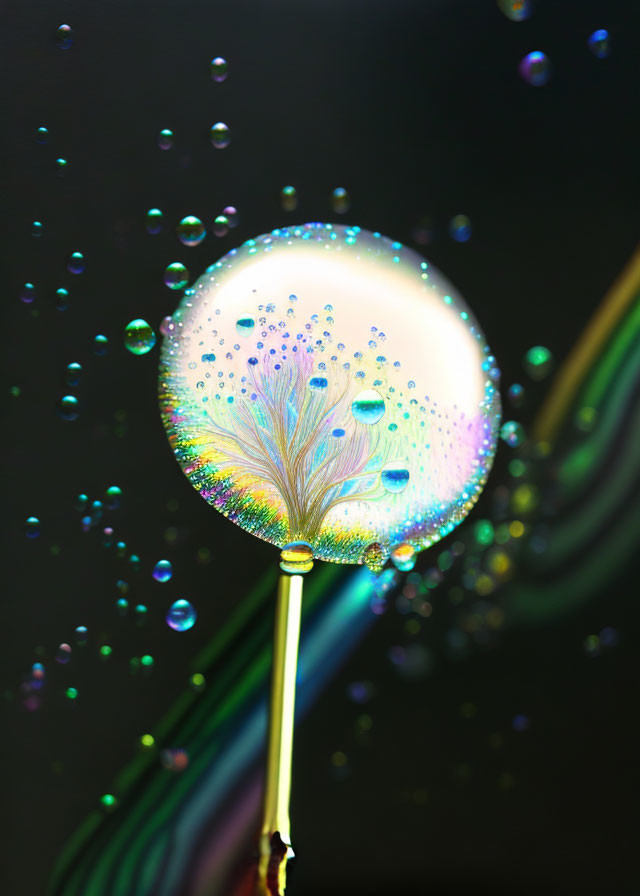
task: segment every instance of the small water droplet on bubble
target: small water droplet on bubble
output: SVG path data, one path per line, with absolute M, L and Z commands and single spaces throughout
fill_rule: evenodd
M 206 235 L 206 229 L 200 219 L 194 216 L 190 215 L 183 218 L 179 223 L 177 229 L 178 236 L 182 244 L 189 247 L 197 246 L 203 241 Z
M 251 335 L 255 327 L 255 319 L 247 314 L 241 316 L 236 322 L 236 330 L 240 336 L 246 337 Z
M 410 478 L 410 474 L 404 462 L 389 462 L 383 468 L 381 474 L 381 480 L 384 487 L 387 492 L 394 494 L 400 493 L 407 487 Z
M 280 566 L 281 570 L 289 574 L 304 574 L 312 569 L 313 565 L 313 551 L 311 545 L 304 541 L 295 541 L 284 546 L 281 551 Z
M 171 605 L 166 616 L 166 624 L 175 631 L 181 632 L 186 631 L 193 627 L 197 617 L 197 613 L 192 604 L 188 601 L 180 598 Z
M 135 355 L 142 355 L 148 353 L 156 345 L 156 335 L 152 327 L 144 319 L 135 319 L 126 325 L 124 339 L 124 343 L 129 352 Z
M 365 549 L 363 555 L 363 562 L 371 572 L 377 575 L 382 571 L 389 553 L 383 547 L 380 543 L 375 542 L 368 545 Z
M 378 422 L 383 416 L 385 412 L 385 403 L 383 397 L 375 390 L 371 389 L 369 390 L 364 390 L 356 395 L 352 403 L 351 409 L 354 417 L 358 422 L 368 425 L 372 425 Z

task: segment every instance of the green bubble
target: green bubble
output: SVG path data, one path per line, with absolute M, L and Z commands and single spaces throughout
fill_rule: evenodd
M 156 335 L 152 327 L 144 319 L 134 319 L 128 323 L 125 329 L 124 343 L 129 352 L 135 355 L 143 355 L 149 352 L 156 345 Z

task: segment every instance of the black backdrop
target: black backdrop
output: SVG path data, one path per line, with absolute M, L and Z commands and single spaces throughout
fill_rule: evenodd
M 155 404 L 155 355 L 137 360 L 122 347 L 122 326 L 135 316 L 156 324 L 175 304 L 161 277 L 165 264 L 181 259 L 195 276 L 235 243 L 288 221 L 335 219 L 327 197 L 334 186 L 346 185 L 354 203 L 346 220 L 410 243 L 412 227 L 422 215 L 432 216 L 436 234 L 426 253 L 456 283 L 478 314 L 508 382 L 521 378 L 520 357 L 527 347 L 541 341 L 561 360 L 634 247 L 638 232 L 637 125 L 637 8 L 623 0 L 541 1 L 529 22 L 510 23 L 491 0 L 340 0 L 204 2 L 13 2 L 1 12 L 3 225 L 6 501 L 3 651 L 7 722 L 2 741 L 5 893 L 39 895 L 63 843 L 131 755 L 134 743 L 183 689 L 190 658 L 273 559 L 273 551 L 220 518 L 192 493 L 169 453 Z M 637 561 L 581 612 L 550 627 L 507 634 L 499 648 L 410 684 L 399 680 L 387 659 L 388 647 L 402 638 L 403 618 L 392 612 L 382 617 L 298 731 L 292 813 L 300 854 L 290 893 L 351 892 L 518 893 L 633 890 L 636 848 L 637 610 Z M 123 487 L 125 505 L 113 519 L 118 533 L 142 558 L 142 572 L 129 577 L 134 601 L 165 602 L 148 573 L 153 560 L 170 555 L 176 570 L 170 593 L 197 601 L 200 621 L 190 634 L 173 638 L 157 611 L 143 631 L 120 624 L 113 608 L 118 568 L 113 559 L 80 531 L 72 500 L 79 491 L 98 498 L 111 483 Z M 44 707 L 29 715 L 13 695 L 42 644 L 48 655 L 82 623 L 115 650 L 109 666 L 88 657 L 51 671 Z M 211 220 L 229 202 L 240 209 L 241 226 L 223 241 L 210 236 L 198 249 L 180 247 L 172 228 L 185 213 Z M 371 678 L 377 688 L 369 747 L 354 744 L 355 707 L 345 699 L 345 686 L 355 678 Z M 82 414 L 73 424 L 54 413 L 69 361 L 83 363 Z M 550 54 L 555 70 L 549 86 L 534 90 L 516 75 L 520 56 L 538 47 Z M 590 663 L 581 648 L 586 634 L 614 624 L 622 641 L 612 656 Z M 605 25 L 613 35 L 612 58 L 598 62 L 585 48 L 588 33 Z M 127 657 L 147 651 L 157 658 L 152 679 L 131 683 Z M 470 243 L 459 246 L 446 235 L 450 216 L 468 213 L 475 229 Z M 233 142 L 223 153 L 211 149 L 207 130 L 216 119 L 229 123 Z M 154 205 L 163 209 L 168 227 L 159 238 L 144 233 L 144 212 Z M 298 187 L 300 209 L 289 216 L 279 208 L 278 191 L 287 182 Z M 208 61 L 217 54 L 229 59 L 230 77 L 221 85 L 209 81 Z M 349 756 L 349 775 L 342 781 L 330 776 L 330 756 L 340 748 Z M 76 279 L 65 271 L 65 257 L 78 248 L 87 258 L 86 273 Z M 55 28 L 70 22 L 77 40 L 68 52 L 55 47 Z M 42 537 L 25 541 L 22 521 L 33 513 L 42 520 Z M 166 126 L 177 134 L 173 151 L 159 151 L 155 135 Z M 520 711 L 532 719 L 528 734 L 515 736 L 510 719 Z M 38 300 L 28 307 L 18 299 L 24 281 L 36 283 Z M 70 289 L 69 310 L 56 311 L 54 293 L 60 285 Z M 96 332 L 111 337 L 104 359 L 91 353 Z M 184 535 L 171 550 L 162 541 L 167 525 Z M 51 131 L 48 146 L 36 145 L 33 131 L 42 124 Z M 73 707 L 59 695 L 71 683 L 81 692 Z M 466 701 L 478 706 L 472 724 L 459 711 Z M 201 546 L 211 548 L 210 565 L 195 563 Z M 54 159 L 69 159 L 66 176 L 57 177 Z M 30 236 L 32 220 L 46 223 L 43 237 Z M 489 748 L 495 733 L 504 737 L 501 752 Z

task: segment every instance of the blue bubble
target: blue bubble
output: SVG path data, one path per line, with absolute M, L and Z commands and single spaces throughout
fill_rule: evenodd
M 168 582 L 172 577 L 173 571 L 171 562 L 163 559 L 157 562 L 153 570 L 153 578 L 159 582 Z
M 602 59 L 608 57 L 611 51 L 610 42 L 610 37 L 609 32 L 605 29 L 598 29 L 589 36 L 587 43 L 590 50 L 597 58 Z
M 197 616 L 196 610 L 190 602 L 183 599 L 179 599 L 172 604 L 167 614 L 166 619 L 167 625 L 174 630 L 181 632 L 192 628 L 196 620 Z
M 351 408 L 354 418 L 359 422 L 368 425 L 372 425 L 378 422 L 383 416 L 385 412 L 385 402 L 381 395 L 374 389 L 361 391 L 354 399 Z
M 309 388 L 315 391 L 322 391 L 328 388 L 328 381 L 326 377 L 316 376 L 309 379 Z
M 381 480 L 385 490 L 391 493 L 399 493 L 403 491 L 408 484 L 410 478 L 410 474 L 404 463 L 398 462 L 391 462 L 384 467 L 381 473 Z

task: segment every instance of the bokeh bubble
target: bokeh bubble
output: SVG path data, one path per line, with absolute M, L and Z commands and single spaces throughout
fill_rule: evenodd
M 601 59 L 607 58 L 610 55 L 611 49 L 609 32 L 605 29 L 596 29 L 589 37 L 587 43 L 588 47 L 596 58 Z
M 48 142 L 49 134 L 48 128 L 44 126 L 41 126 L 36 129 L 36 142 L 40 144 L 45 144 Z
M 86 646 L 88 639 L 88 631 L 87 627 L 83 625 L 80 625 L 75 628 L 75 639 L 77 646 Z
M 155 564 L 152 575 L 155 580 L 161 583 L 167 582 L 172 578 L 173 572 L 172 563 L 168 560 L 162 559 Z
M 55 659 L 57 663 L 62 664 L 68 663 L 71 658 L 72 650 L 71 646 L 66 643 L 61 643 L 58 647 L 56 653 Z
M 65 174 L 68 167 L 68 160 L 64 158 L 60 157 L 55 160 L 55 162 L 58 176 L 62 176 Z
M 397 241 L 353 227 L 316 223 L 283 228 L 247 241 L 211 266 L 186 294 L 172 317 L 175 327 L 162 341 L 159 393 L 162 416 L 175 455 L 193 485 L 209 503 L 251 533 L 282 548 L 295 542 L 307 542 L 318 559 L 365 564 L 378 573 L 395 547 L 408 542 L 417 552 L 448 534 L 476 502 L 492 464 L 499 428 L 498 368 L 475 318 L 453 286 L 426 260 Z
M 59 49 L 68 50 L 73 44 L 73 32 L 71 27 L 67 24 L 61 24 L 58 28 L 56 34 L 56 43 Z
M 152 235 L 157 235 L 163 230 L 163 212 L 157 208 L 150 208 L 146 214 L 146 228 L 148 233 Z
M 506 17 L 512 21 L 517 22 L 523 21 L 529 18 L 532 13 L 532 5 L 530 0 L 498 0 L 498 6 Z
M 451 220 L 449 226 L 449 233 L 452 239 L 460 243 L 468 242 L 472 234 L 472 227 L 470 219 L 465 214 L 457 214 Z
M 157 140 L 158 145 L 161 150 L 167 151 L 172 149 L 174 144 L 174 132 L 170 129 L 162 129 L 159 133 Z
M 228 223 L 229 228 L 235 228 L 238 224 L 238 211 L 235 206 L 230 205 L 223 208 L 222 216 L 226 218 Z
M 535 381 L 540 381 L 546 378 L 552 369 L 553 363 L 553 358 L 549 349 L 540 345 L 536 345 L 529 349 L 525 354 L 523 360 L 523 367 L 530 378 Z
M 36 289 L 34 284 L 30 282 L 26 282 L 22 287 L 20 294 L 20 298 L 23 303 L 27 304 L 31 304 L 35 300 L 36 294 Z
M 166 622 L 169 627 L 176 631 L 181 632 L 191 629 L 195 623 L 197 616 L 196 610 L 190 602 L 184 599 L 180 599 L 171 604 L 166 617 Z
M 80 274 L 84 272 L 85 268 L 85 259 L 83 254 L 78 251 L 74 251 L 69 257 L 67 263 L 67 270 L 73 274 Z
M 504 422 L 501 427 L 500 435 L 507 445 L 511 447 L 516 447 L 522 444 L 525 439 L 525 432 L 523 427 L 519 422 L 510 420 Z
M 78 399 L 74 396 L 70 394 L 64 396 L 60 399 L 59 406 L 59 414 L 62 419 L 66 421 L 73 421 L 77 419 L 79 415 L 80 407 Z
M 519 65 L 519 72 L 521 76 L 526 82 L 532 86 L 543 86 L 547 84 L 551 75 L 551 67 L 550 60 L 544 52 L 537 50 L 531 52 L 524 56 Z
M 143 355 L 152 350 L 156 343 L 156 335 L 152 327 L 143 319 L 135 319 L 126 324 L 124 335 L 124 344 L 128 351 L 135 355 Z
M 343 187 L 337 187 L 332 191 L 330 199 L 332 210 L 338 214 L 343 214 L 349 211 L 351 204 L 350 198 L 347 190 Z
M 28 538 L 35 538 L 39 536 L 41 527 L 40 521 L 36 516 L 31 516 L 26 519 L 25 525 L 25 533 Z
M 211 60 L 210 67 L 210 72 L 212 80 L 220 83 L 226 80 L 228 73 L 228 63 L 223 57 L 216 57 Z
M 214 148 L 219 149 L 224 149 L 229 145 L 230 139 L 230 134 L 228 126 L 222 122 L 217 122 L 210 128 L 210 139 Z
M 66 382 L 68 386 L 73 387 L 77 386 L 79 384 L 82 372 L 82 366 L 77 362 L 72 362 L 67 365 L 66 372 Z
M 513 407 L 517 408 L 521 407 L 525 399 L 525 391 L 523 386 L 519 383 L 513 383 L 509 388 L 507 393 L 509 401 Z
M 63 311 L 67 309 L 68 305 L 69 291 L 65 288 L 61 287 L 56 290 L 56 310 Z
M 97 334 L 94 338 L 94 353 L 99 356 L 106 354 L 107 349 L 108 345 L 108 339 L 105 335 L 101 334 Z
M 206 229 L 202 221 L 194 216 L 190 215 L 183 218 L 179 223 L 177 229 L 178 238 L 183 245 L 191 247 L 199 245 L 206 236 Z
M 31 226 L 31 230 L 33 237 L 38 237 L 42 235 L 44 231 L 44 226 L 42 222 L 37 220 L 32 222 Z
M 188 283 L 189 277 L 189 273 L 186 267 L 181 262 L 174 262 L 167 266 L 164 273 L 164 282 L 170 289 L 177 290 L 184 288 Z
M 298 202 L 296 187 L 289 185 L 283 187 L 280 193 L 280 203 L 283 210 L 289 212 L 293 211 L 297 208 Z
M 105 492 L 105 503 L 107 508 L 111 510 L 118 509 L 120 506 L 122 495 L 122 490 L 117 486 L 109 486 Z

